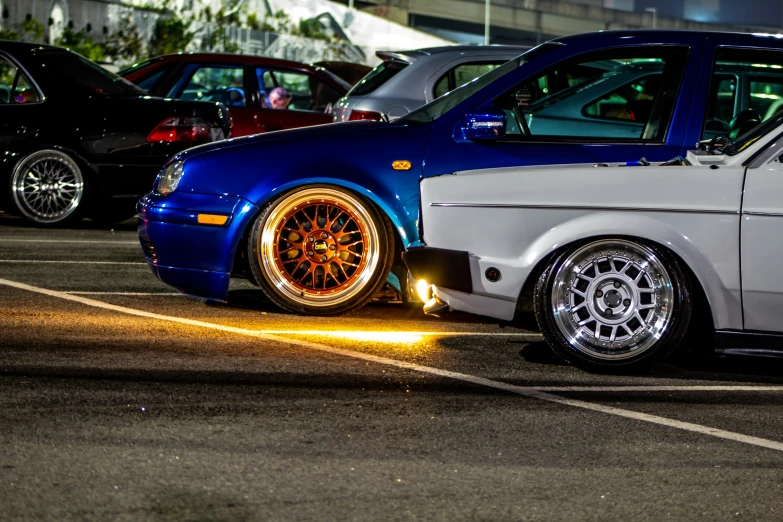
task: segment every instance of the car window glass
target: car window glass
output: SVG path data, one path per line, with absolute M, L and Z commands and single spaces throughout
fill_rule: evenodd
M 409 64 L 401 62 L 389 60 L 381 63 L 373 69 L 348 92 L 347 96 L 364 96 L 369 94 L 376 90 L 385 83 L 405 68 Z
M 716 74 L 712 83 L 708 100 L 708 105 L 704 127 L 704 133 L 710 137 L 726 132 L 734 116 L 736 109 L 738 78 L 736 75 L 724 74 Z
M 170 70 L 170 66 L 165 65 L 157 68 L 144 75 L 134 82 L 137 86 L 148 92 L 152 92 L 164 75 Z
M 709 139 L 719 135 L 725 135 L 734 140 L 759 124 L 779 115 L 783 108 L 783 53 L 771 51 L 720 49 L 717 54 L 702 134 L 702 139 Z
M 625 140 L 663 141 L 676 101 L 687 58 L 687 51 L 669 49 L 660 53 L 645 51 L 621 50 L 605 52 L 586 60 L 562 64 L 526 80 L 495 100 L 495 105 L 506 113 L 507 123 L 506 134 L 512 137 L 583 138 Z
M 9 62 L 0 57 L 0 104 L 22 104 L 40 101 L 39 96 L 25 75 L 17 68 Z
M 777 77 L 771 76 L 761 76 L 751 75 L 749 85 L 750 89 L 749 108 L 756 111 L 761 117 L 762 122 L 769 119 L 783 108 L 783 74 Z
M 660 75 L 655 75 L 641 78 L 620 87 L 584 107 L 583 112 L 587 116 L 599 119 L 610 120 L 645 121 L 649 119 L 655 97 L 660 85 Z
M 197 66 L 183 87 L 175 87 L 168 95 L 179 99 L 220 102 L 229 107 L 243 107 L 247 104 L 244 89 L 244 75 L 242 66 Z
M 436 83 L 434 87 L 433 92 L 435 98 L 439 97 L 456 88 L 462 86 L 478 77 L 491 71 L 496 68 L 504 62 L 499 62 L 495 63 L 467 63 L 459 65 L 455 67 L 443 75 Z
M 48 48 L 39 54 L 43 58 L 41 66 L 46 68 L 49 72 L 66 79 L 63 83 L 64 88 L 70 87 L 72 82 L 93 94 L 112 96 L 141 96 L 147 94 L 133 84 L 118 76 L 97 64 L 83 57 L 76 53 L 57 48 Z
M 314 111 L 323 112 L 329 104 L 333 103 L 340 97 L 340 93 L 316 77 L 305 72 L 258 68 L 256 73 L 259 81 L 260 93 L 264 108 L 274 108 L 298 111 Z M 285 106 L 278 105 L 273 107 L 269 96 L 279 96 L 271 91 L 277 88 L 284 90 L 283 95 L 289 95 L 289 103 Z

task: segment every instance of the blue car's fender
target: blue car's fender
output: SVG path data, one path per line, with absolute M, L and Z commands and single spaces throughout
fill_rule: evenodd
M 185 171 L 177 193 L 220 194 L 241 197 L 261 207 L 277 197 L 300 186 L 322 183 L 345 187 L 368 198 L 389 216 L 404 246 L 417 239 L 417 223 L 419 211 L 419 183 L 431 125 L 406 125 L 371 122 L 361 122 L 356 124 L 336 124 L 331 133 L 318 132 L 316 140 L 308 139 L 314 128 L 261 135 L 227 144 L 220 148 L 211 148 L 211 154 L 199 154 L 203 149 L 194 149 L 191 154 L 184 155 Z M 409 161 L 412 167 L 408 170 L 393 170 L 392 163 L 399 160 Z

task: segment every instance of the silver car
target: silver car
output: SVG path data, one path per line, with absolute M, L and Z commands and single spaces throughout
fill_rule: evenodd
M 404 257 L 412 274 L 433 284 L 424 311 L 451 308 L 509 321 L 522 311 L 532 310 L 543 335 L 555 352 L 576 366 L 600 373 L 644 372 L 668 355 L 692 326 L 702 327 L 700 341 L 709 343 L 715 334 L 719 352 L 760 354 L 783 353 L 783 278 L 780 267 L 783 244 L 783 115 L 777 115 L 734 141 L 721 137 L 700 143 L 699 149 L 666 163 L 555 165 L 539 167 L 510 167 L 467 171 L 424 179 L 421 184 L 423 236 L 427 246 L 409 250 Z
M 336 122 L 356 120 L 380 120 L 385 116 L 391 121 L 476 78 L 523 53 L 529 47 L 513 46 L 449 46 L 397 52 L 380 51 L 375 54 L 383 61 L 354 86 L 345 96 L 336 102 L 332 110 Z

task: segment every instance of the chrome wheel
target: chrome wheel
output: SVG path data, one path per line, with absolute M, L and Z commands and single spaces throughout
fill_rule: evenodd
M 605 360 L 620 360 L 638 356 L 652 347 L 660 340 L 672 322 L 674 303 L 674 294 L 671 277 L 665 266 L 652 250 L 642 245 L 622 240 L 607 240 L 591 243 L 575 251 L 564 260 L 553 277 L 550 304 L 555 325 L 571 347 L 590 357 Z
M 74 214 L 82 200 L 84 193 L 84 182 L 81 171 L 73 160 L 64 153 L 53 150 L 46 150 L 32 154 L 21 161 L 15 168 L 11 182 L 12 195 L 16 208 L 24 217 L 41 224 L 53 224 L 63 221 Z
M 365 203 L 344 191 L 323 187 L 302 190 L 285 197 L 269 210 L 255 239 L 257 260 L 264 277 L 285 301 L 312 308 L 328 308 L 345 303 L 368 291 L 381 261 L 381 242 L 378 227 Z

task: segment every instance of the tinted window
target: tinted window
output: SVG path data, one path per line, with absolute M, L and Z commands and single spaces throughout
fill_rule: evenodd
M 508 74 L 525 64 L 535 60 L 564 45 L 558 42 L 547 42 L 525 52 L 520 56 L 503 64 L 484 75 L 458 88 L 444 96 L 439 97 L 402 117 L 397 121 L 408 122 L 426 122 L 433 121 L 445 114 L 504 75 Z
M 756 50 L 751 51 L 721 50 L 716 58 L 702 137 L 708 139 L 720 134 L 727 134 L 731 139 L 735 139 L 755 126 L 776 116 L 783 110 L 783 58 L 782 53 Z
M 438 97 L 479 77 L 493 70 L 504 62 L 497 62 L 495 63 L 468 63 L 459 65 L 447 72 L 439 79 L 434 88 L 434 97 Z
M 738 77 L 734 75 L 721 74 L 717 74 L 713 79 L 710 91 L 708 106 L 704 127 L 704 132 L 711 137 L 721 133 L 725 133 L 736 112 L 736 108 L 738 84 Z
M 220 102 L 230 107 L 243 107 L 247 104 L 244 89 L 244 70 L 242 66 L 210 66 L 192 65 L 186 68 L 185 81 L 181 81 L 170 91 L 168 95 L 179 99 Z
M 155 68 L 138 78 L 134 83 L 142 89 L 148 92 L 153 92 L 157 86 L 159 88 L 164 87 L 158 85 L 163 76 L 172 68 L 169 64 Z
M 25 75 L 16 67 L 1 57 L 0 58 L 0 104 L 22 104 L 40 101 L 39 96 Z
M 669 49 L 660 53 L 629 50 L 606 52 L 587 60 L 559 65 L 522 83 L 496 100 L 495 105 L 507 114 L 507 134 L 533 137 L 571 137 L 620 140 L 646 140 L 663 141 L 676 101 L 687 58 L 687 52 Z
M 43 56 L 49 58 L 44 64 L 47 68 L 51 67 L 59 76 L 68 78 L 95 93 L 120 96 L 137 96 L 147 94 L 129 82 L 98 65 L 75 53 L 58 50 L 44 51 Z
M 371 71 L 348 92 L 348 96 L 363 96 L 369 94 L 374 91 L 406 67 L 409 64 L 393 61 L 385 61 L 377 66 Z
M 598 119 L 628 121 L 647 121 L 650 117 L 654 100 L 660 86 L 660 75 L 655 75 L 638 79 L 612 91 L 586 106 L 582 112 L 586 115 Z
M 772 117 L 783 108 L 783 73 L 779 76 L 769 76 L 751 75 L 749 83 L 750 91 L 749 108 L 756 111 L 761 116 L 761 120 L 764 121 Z
M 279 87 L 285 90 L 290 96 L 290 102 L 286 108 L 290 110 L 311 111 L 323 112 L 329 104 L 333 103 L 342 95 L 313 75 L 298 71 L 288 71 L 264 68 L 257 68 L 256 73 L 260 89 L 261 98 L 265 107 L 270 107 L 266 100 L 272 90 Z

